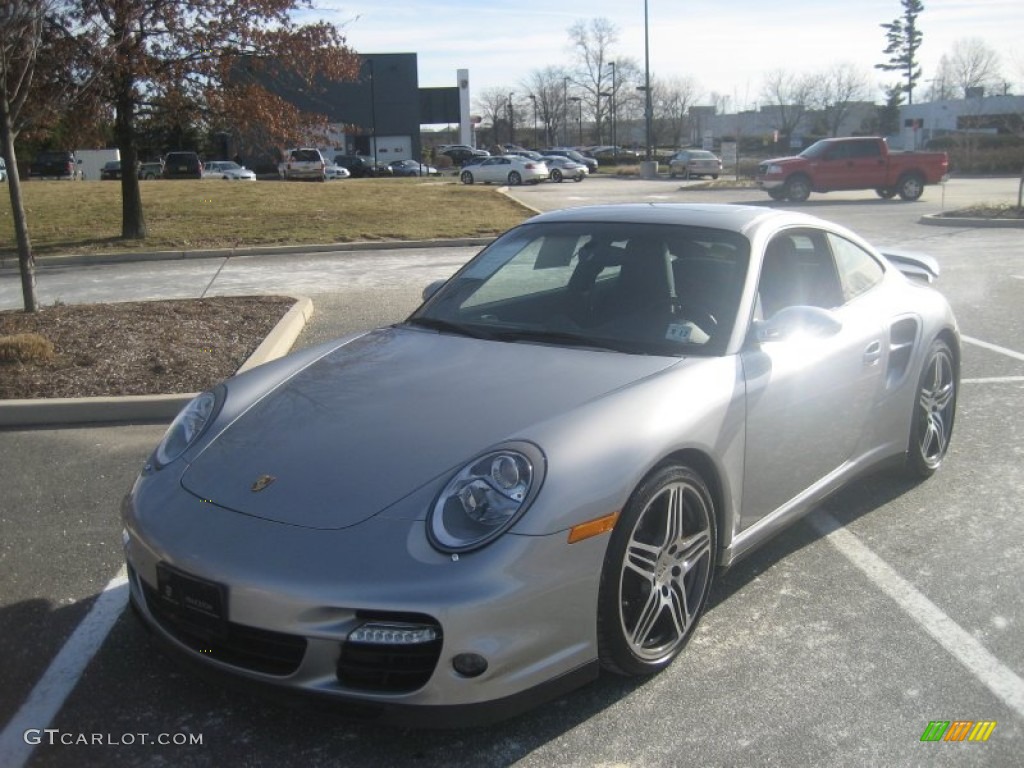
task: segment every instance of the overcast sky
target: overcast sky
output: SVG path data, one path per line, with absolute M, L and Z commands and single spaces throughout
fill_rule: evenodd
M 342 26 L 350 46 L 361 53 L 418 53 L 420 87 L 455 86 L 457 69 L 469 69 L 471 94 L 493 87 L 516 90 L 533 70 L 570 64 L 567 29 L 576 21 L 605 17 L 617 27 L 620 38 L 613 50 L 615 58 L 630 57 L 642 67 L 644 56 L 644 4 L 642 0 L 517 0 L 487 3 L 476 0 L 352 0 L 319 0 L 313 16 Z M 693 77 L 704 100 L 711 91 L 729 96 L 733 107 L 753 107 L 761 101 L 762 72 L 781 68 L 792 72 L 819 71 L 842 61 L 862 67 L 874 83 L 893 82 L 895 76 L 872 68 L 884 59 L 885 33 L 879 25 L 903 14 L 900 0 L 648 0 L 651 72 L 656 77 Z M 939 59 L 959 38 L 980 38 L 1000 55 L 1005 76 L 1017 94 L 1024 92 L 1024 0 L 925 0 L 919 24 L 924 36 L 919 58 L 926 78 L 932 75 Z

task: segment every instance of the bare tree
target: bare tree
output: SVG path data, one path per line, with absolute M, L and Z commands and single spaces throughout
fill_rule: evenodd
M 540 135 L 534 140 L 540 145 L 549 146 L 557 142 L 560 135 L 565 111 L 563 102 L 568 94 L 567 80 L 571 79 L 567 70 L 557 66 L 550 66 L 543 69 L 532 71 L 521 84 L 521 88 L 528 94 L 531 109 L 536 109 L 536 115 L 539 126 L 538 131 Z
M 576 95 L 583 100 L 585 114 L 593 119 L 596 134 L 600 134 L 610 108 L 610 99 L 603 97 L 602 93 L 611 93 L 613 85 L 613 71 L 610 65 L 615 60 L 613 52 L 618 39 L 618 28 L 607 18 L 595 18 L 588 21 L 578 21 L 569 28 L 570 48 L 573 58 L 573 80 L 578 91 Z M 622 73 L 617 73 L 615 87 L 618 88 L 621 82 Z
M 973 88 L 984 88 L 988 90 L 999 87 L 1002 82 L 999 55 L 980 38 L 963 38 L 956 41 L 948 58 L 943 56 L 942 61 L 946 62 L 950 82 L 959 97 L 966 98 Z
M 696 101 L 698 87 L 695 81 L 688 77 L 674 77 L 652 84 L 652 97 L 653 95 L 655 141 L 656 145 L 683 146 L 689 134 L 689 109 Z
M 484 122 L 492 126 L 494 143 L 498 143 L 501 138 L 500 132 L 508 133 L 509 121 L 509 108 L 510 94 L 515 93 L 513 88 L 499 86 L 485 89 L 475 98 L 476 110 L 481 116 Z
M 800 125 L 811 105 L 820 100 L 819 96 L 822 79 L 821 75 L 797 75 L 782 69 L 776 69 L 765 74 L 763 84 L 762 96 L 764 105 L 771 108 L 774 127 L 787 142 Z
M 855 103 L 867 99 L 869 94 L 868 76 L 859 68 L 850 62 L 841 62 L 835 64 L 820 77 L 818 96 L 829 136 L 838 136 L 842 125 L 852 112 Z

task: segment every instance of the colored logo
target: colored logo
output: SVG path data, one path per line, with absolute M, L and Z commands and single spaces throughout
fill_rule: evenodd
M 933 742 L 940 741 L 957 742 L 968 741 L 983 742 L 988 740 L 997 724 L 997 721 L 930 721 L 919 740 Z

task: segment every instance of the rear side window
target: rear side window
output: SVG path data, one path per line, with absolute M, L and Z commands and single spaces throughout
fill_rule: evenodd
M 829 244 L 833 253 L 843 289 L 844 301 L 848 301 L 870 289 L 882 279 L 885 270 L 869 253 L 850 241 L 833 234 L 828 233 Z

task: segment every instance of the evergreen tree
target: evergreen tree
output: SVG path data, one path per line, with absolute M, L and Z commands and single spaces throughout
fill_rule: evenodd
M 923 72 L 917 62 L 917 53 L 921 45 L 923 36 L 917 22 L 919 14 L 925 9 L 922 0 L 901 0 L 903 15 L 889 23 L 880 25 L 886 32 L 887 46 L 883 52 L 889 57 L 887 62 L 874 65 L 879 70 L 900 72 L 905 82 L 898 87 L 907 94 L 909 104 L 913 104 L 913 91 Z

